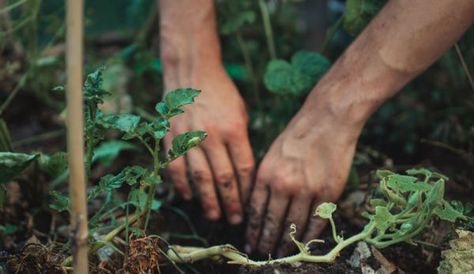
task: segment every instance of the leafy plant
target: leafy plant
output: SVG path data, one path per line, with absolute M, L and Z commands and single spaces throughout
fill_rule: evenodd
M 291 59 L 291 63 L 279 59 L 270 61 L 266 69 L 264 77 L 264 83 L 268 90 L 279 95 L 287 95 L 298 96 L 305 95 L 310 91 L 323 75 L 330 68 L 330 61 L 322 55 L 318 53 L 305 51 L 296 52 Z
M 318 239 L 314 239 L 305 244 L 295 239 L 296 227 L 293 223 L 290 227 L 290 236 L 300 252 L 295 255 L 278 259 L 265 261 L 253 261 L 230 245 L 223 245 L 206 248 L 171 246 L 167 254 L 173 261 L 189 263 L 202 259 L 217 256 L 228 258 L 233 263 L 259 266 L 271 263 L 320 262 L 333 262 L 341 251 L 348 246 L 359 241 L 364 241 L 378 248 L 382 248 L 402 242 L 410 242 L 426 228 L 431 220 L 436 217 L 447 221 L 454 222 L 459 219 L 466 220 L 465 216 L 448 203 L 444 198 L 445 183 L 447 179 L 444 175 L 424 169 L 413 169 L 406 171 L 407 175 L 401 175 L 385 170 L 380 170 L 376 173 L 380 180 L 377 191 L 380 195 L 370 200 L 371 210 L 363 213 L 368 221 L 362 231 L 346 239 L 338 234 L 332 215 L 336 209 L 336 205 L 332 203 L 323 203 L 318 206 L 314 215 L 329 221 L 336 246 L 325 255 L 312 255 L 309 248 L 311 244 L 325 242 Z

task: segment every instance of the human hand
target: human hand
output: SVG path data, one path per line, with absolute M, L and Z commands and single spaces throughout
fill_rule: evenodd
M 291 223 L 296 224 L 297 230 L 296 238 L 302 238 L 304 243 L 315 238 L 325 226 L 324 220 L 312 217 L 315 207 L 325 201 L 336 201 L 343 191 L 353 157 L 359 130 L 349 130 L 325 117 L 317 116 L 309 111 L 302 110 L 291 122 L 281 135 L 273 143 L 258 169 L 255 188 L 251 196 L 247 234 L 247 249 L 256 250 L 262 254 L 268 254 L 273 252 L 279 243 L 277 256 L 286 256 L 295 246 L 288 234 L 288 230 Z M 283 235 L 280 243 L 279 235 Z
M 185 83 L 191 87 L 202 90 L 201 95 L 197 97 L 195 103 L 185 107 L 182 115 L 172 118 L 170 134 L 165 138 L 164 142 L 166 149 L 170 149 L 173 136 L 191 130 L 207 130 L 208 136 L 202 145 L 188 152 L 184 158 L 177 159 L 168 166 L 168 172 L 178 192 L 187 200 L 191 199 L 192 193 L 185 170 L 190 170 L 191 177 L 198 191 L 206 217 L 212 220 L 219 219 L 222 214 L 218 200 L 218 195 L 220 195 L 226 217 L 230 223 L 237 224 L 241 222 L 243 213 L 242 204 L 247 198 L 254 168 L 254 160 L 248 137 L 247 128 L 248 119 L 244 103 L 236 87 L 224 70 L 222 65 L 209 64 L 202 65 L 200 70 L 189 74 L 191 78 L 180 76 L 181 80 L 173 79 L 172 73 L 165 75 L 165 83 L 168 91 L 178 87 L 177 82 Z

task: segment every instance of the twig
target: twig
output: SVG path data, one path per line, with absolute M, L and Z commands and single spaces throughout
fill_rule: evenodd
M 275 59 L 277 58 L 273 35 L 268 8 L 264 0 L 258 0 L 263 23 L 268 48 L 271 59 Z
M 472 90 L 474 91 L 474 81 L 472 76 L 466 63 L 459 46 L 458 43 L 455 43 L 455 47 L 456 51 L 461 63 L 469 82 Z

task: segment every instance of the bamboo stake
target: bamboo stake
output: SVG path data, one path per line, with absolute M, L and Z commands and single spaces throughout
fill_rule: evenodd
M 81 274 L 88 273 L 88 227 L 86 197 L 86 186 L 84 160 L 83 117 L 82 79 L 83 67 L 83 0 L 67 0 L 67 16 L 66 57 L 67 83 L 67 136 L 68 156 L 70 173 L 69 182 L 69 190 L 72 204 L 71 217 L 71 230 L 73 239 L 73 261 L 74 273 Z

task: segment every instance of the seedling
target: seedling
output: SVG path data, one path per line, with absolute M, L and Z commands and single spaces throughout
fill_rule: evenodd
M 174 261 L 184 263 L 190 263 L 207 258 L 223 257 L 229 259 L 231 263 L 258 266 L 274 263 L 294 263 L 298 262 L 329 263 L 334 261 L 342 250 L 355 242 L 364 241 L 378 248 L 382 248 L 402 242 L 410 242 L 426 228 L 431 220 L 437 217 L 447 221 L 454 222 L 458 219 L 467 219 L 464 215 L 444 200 L 445 176 L 425 169 L 412 169 L 407 171 L 407 175 L 401 175 L 385 170 L 381 170 L 377 172 L 380 182 L 378 189 L 379 196 L 370 199 L 371 210 L 363 213 L 368 221 L 362 231 L 346 239 L 338 234 L 332 215 L 336 209 L 336 205 L 332 203 L 323 203 L 316 208 L 314 215 L 320 218 L 329 220 L 331 226 L 333 239 L 336 243 L 335 247 L 325 255 L 311 255 L 309 245 L 325 242 L 316 238 L 304 244 L 295 238 L 296 227 L 293 223 L 290 228 L 290 236 L 300 252 L 295 255 L 273 260 L 261 261 L 250 260 L 248 256 L 229 245 L 223 245 L 206 248 L 192 247 L 171 246 L 167 255 Z

